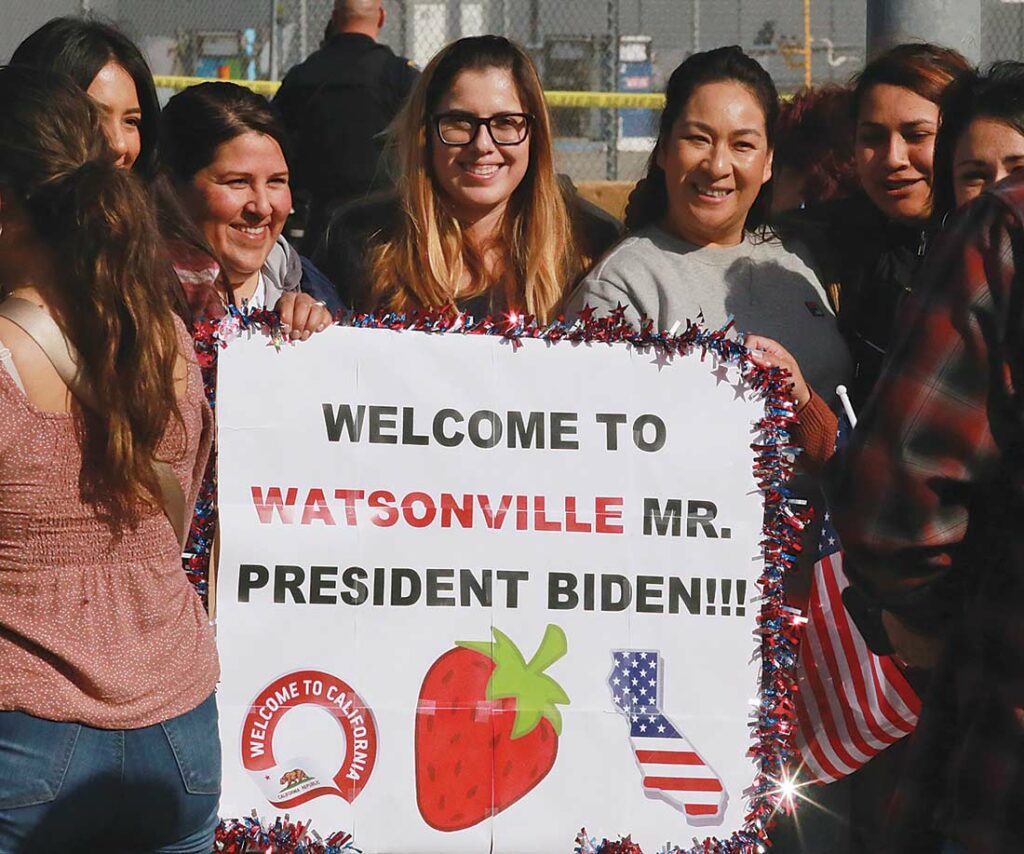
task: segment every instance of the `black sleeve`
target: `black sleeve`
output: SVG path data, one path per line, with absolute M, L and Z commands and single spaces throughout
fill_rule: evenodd
M 558 174 L 558 182 L 572 223 L 574 234 L 580 249 L 594 264 L 610 248 L 617 243 L 624 233 L 623 224 L 614 216 L 580 195 L 571 179 L 568 175 Z
M 412 62 L 402 57 L 398 57 L 395 64 L 394 85 L 395 110 L 399 109 L 405 102 L 420 76 L 420 71 Z
M 573 217 L 575 230 L 582 250 L 596 263 L 607 251 L 620 240 L 624 232 L 624 227 L 619 220 L 603 209 L 582 197 L 578 197 L 577 206 Z
M 302 88 L 295 83 L 294 69 L 286 75 L 272 101 L 271 105 L 280 118 L 284 126 L 290 140 L 294 140 L 300 129 L 306 100 L 303 96 Z

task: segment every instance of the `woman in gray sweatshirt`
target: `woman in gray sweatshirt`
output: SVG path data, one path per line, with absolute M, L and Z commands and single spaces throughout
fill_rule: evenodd
M 633 195 L 627 215 L 628 235 L 595 266 L 568 299 L 566 315 L 572 317 L 588 305 L 603 313 L 625 305 L 627 319 L 651 318 L 659 330 L 700 318 L 709 328 L 723 327 L 731 317 L 738 333 L 754 333 L 779 341 L 798 361 L 810 385 L 833 403 L 835 385 L 849 380 L 851 361 L 823 287 L 806 252 L 800 246 L 789 246 L 763 229 L 769 206 L 768 187 L 772 166 L 772 133 L 778 111 L 778 95 L 769 74 L 738 47 L 726 47 L 691 55 L 671 74 L 658 139 L 649 163 L 647 175 Z

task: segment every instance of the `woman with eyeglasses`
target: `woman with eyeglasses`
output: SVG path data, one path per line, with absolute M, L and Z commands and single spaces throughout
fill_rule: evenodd
M 537 71 L 523 49 L 498 35 L 464 38 L 442 49 L 428 65 L 394 126 L 399 168 L 397 192 L 344 207 L 333 216 L 314 261 L 337 286 L 343 301 L 359 310 L 405 310 L 445 307 L 477 316 L 512 311 L 527 312 L 546 322 L 555 316 L 566 290 L 619 235 L 615 222 L 583 204 L 554 173 L 550 123 Z

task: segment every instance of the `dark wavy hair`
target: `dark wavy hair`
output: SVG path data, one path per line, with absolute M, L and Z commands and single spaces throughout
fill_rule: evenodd
M 869 90 L 877 85 L 889 85 L 907 89 L 938 106 L 946 88 L 960 75 L 970 70 L 970 65 L 966 58 L 956 50 L 927 43 L 907 43 L 893 47 L 871 60 L 851 81 L 853 89 L 852 114 L 856 122 L 863 99 Z
M 165 168 L 173 180 L 179 183 L 186 183 L 214 160 L 218 147 L 248 132 L 254 132 L 270 136 L 278 143 L 287 161 L 288 153 L 287 136 L 283 126 L 266 98 L 242 86 L 227 82 L 211 82 L 190 87 L 174 95 L 168 102 L 161 115 L 160 130 L 161 152 Z
M 69 16 L 51 19 L 23 40 L 11 57 L 11 64 L 27 65 L 60 73 L 70 77 L 83 91 L 87 90 L 101 69 L 112 61 L 124 68 L 135 84 L 141 110 L 140 133 L 141 150 L 133 169 L 148 182 L 154 178 L 158 170 L 157 149 L 160 107 L 151 71 L 139 48 L 125 35 L 112 25 L 97 20 Z
M 115 166 L 100 125 L 100 115 L 92 101 L 66 77 L 43 69 L 12 65 L 0 69 L 0 195 L 22 209 L 34 235 L 51 253 L 56 271 L 54 285 L 60 296 L 57 321 L 80 356 L 80 365 L 100 405 L 79 413 L 84 464 L 82 494 L 115 521 L 133 523 L 143 506 L 157 507 L 160 492 L 152 462 L 173 417 L 180 422 L 173 377 L 180 346 L 171 305 L 170 274 L 148 192 L 136 175 Z
M 856 173 L 853 148 L 854 130 L 851 113 L 852 91 L 834 83 L 802 90 L 782 104 L 776 126 L 774 164 L 776 170 L 786 166 L 804 176 L 804 201 L 809 204 L 850 196 L 858 191 L 859 183 Z
M 764 116 L 769 149 L 774 145 L 774 132 L 779 110 L 778 94 L 772 78 L 757 61 L 750 57 L 738 46 L 728 46 L 693 54 L 681 63 L 670 76 L 666 91 L 666 104 L 661 114 L 657 142 L 648 162 L 646 174 L 632 194 L 626 216 L 626 229 L 635 230 L 660 220 L 669 208 L 664 170 L 657 163 L 657 154 L 669 137 L 675 122 L 696 90 L 703 85 L 720 82 L 735 82 L 747 88 L 758 102 Z M 765 224 L 770 213 L 770 180 L 763 185 L 747 217 L 744 229 L 751 231 Z
M 1024 137 L 1024 63 L 1013 61 L 996 62 L 984 73 L 974 71 L 963 74 L 947 88 L 941 101 L 942 122 L 935 143 L 933 188 L 934 198 L 934 215 L 938 223 L 955 207 L 953 180 L 953 159 L 957 143 L 970 124 L 978 118 L 987 118 L 1003 123 Z

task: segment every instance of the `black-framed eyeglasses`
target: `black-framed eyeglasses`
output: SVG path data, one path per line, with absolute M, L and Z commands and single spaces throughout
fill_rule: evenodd
M 526 140 L 533 119 L 532 115 L 525 113 L 503 113 L 488 117 L 482 117 L 461 113 L 447 113 L 434 116 L 434 122 L 438 137 L 443 144 L 451 146 L 467 145 L 475 140 L 481 126 L 485 126 L 494 144 L 501 146 L 517 145 Z

